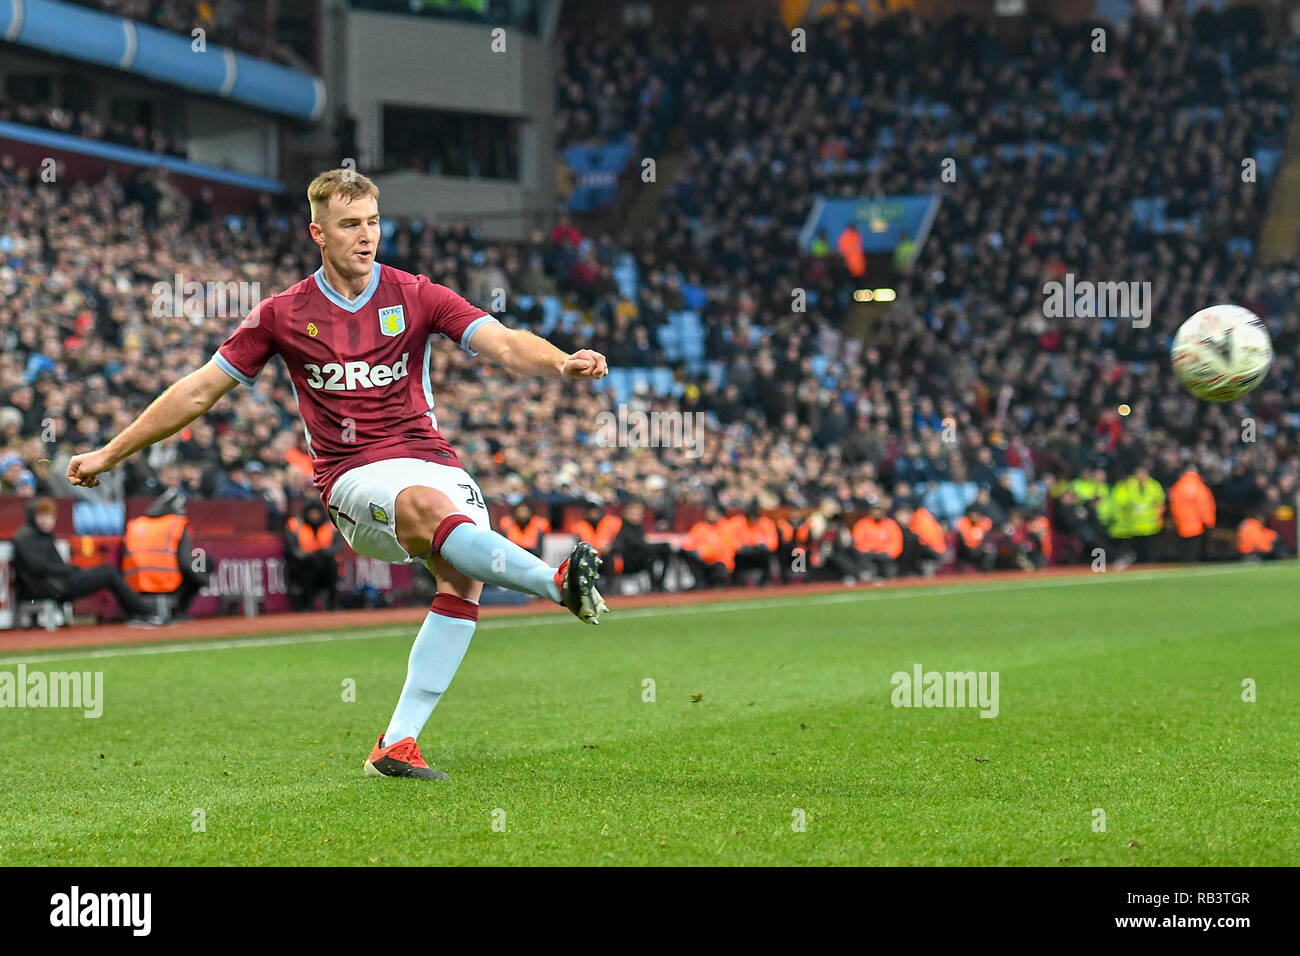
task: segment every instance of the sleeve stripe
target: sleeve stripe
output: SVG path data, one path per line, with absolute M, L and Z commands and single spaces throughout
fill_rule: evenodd
M 244 385 L 250 387 L 254 386 L 254 379 L 235 368 L 219 351 L 213 355 L 213 361 L 229 376 Z
M 471 341 L 474 335 L 481 326 L 485 323 L 498 321 L 495 317 L 485 314 L 472 322 L 464 331 L 461 336 L 460 345 L 466 352 L 472 356 L 477 355 L 470 347 Z

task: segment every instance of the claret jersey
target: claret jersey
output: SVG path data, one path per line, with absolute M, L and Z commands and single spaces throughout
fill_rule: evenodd
M 314 465 L 314 482 L 327 503 L 331 485 L 347 470 L 388 458 L 412 457 L 459 467 L 459 460 L 438 429 L 428 367 L 435 337 L 443 334 L 471 354 L 471 340 L 482 324 L 496 320 L 447 288 L 425 278 L 375 263 L 369 284 L 356 299 L 349 299 L 329 286 L 322 269 L 283 292 L 261 301 L 214 355 L 214 361 L 230 376 L 249 387 L 269 359 L 280 354 L 289 370 Z

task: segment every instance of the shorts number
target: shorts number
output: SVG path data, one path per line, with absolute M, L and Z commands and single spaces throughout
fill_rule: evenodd
M 467 490 L 467 503 L 484 510 L 487 510 L 486 504 L 477 487 L 471 484 L 461 483 L 457 486 Z

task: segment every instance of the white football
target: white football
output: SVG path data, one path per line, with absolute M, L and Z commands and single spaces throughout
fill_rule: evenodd
M 1270 337 L 1262 320 L 1247 309 L 1231 304 L 1219 304 L 1200 310 L 1187 319 L 1177 331 L 1171 349 L 1172 364 L 1178 379 L 1189 392 L 1200 399 L 1218 402 L 1232 401 L 1246 395 L 1260 384 L 1267 375 L 1274 357 Z

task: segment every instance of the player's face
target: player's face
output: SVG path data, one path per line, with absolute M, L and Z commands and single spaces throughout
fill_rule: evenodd
M 322 246 L 322 255 L 341 276 L 352 278 L 370 275 L 380 237 L 380 224 L 377 202 L 374 197 L 366 196 L 347 201 L 338 196 L 332 196 L 312 231 L 313 235 Z

